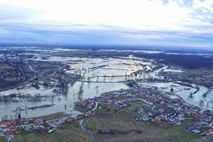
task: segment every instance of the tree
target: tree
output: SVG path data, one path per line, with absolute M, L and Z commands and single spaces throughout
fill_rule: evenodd
M 21 119 L 21 114 L 19 112 L 18 117 L 18 119 Z
M 174 91 L 173 87 L 172 89 L 171 87 L 170 92 L 173 93 Z
M 43 124 L 46 124 L 46 119 L 43 119 Z
M 190 93 L 189 98 L 193 98 L 193 93 Z

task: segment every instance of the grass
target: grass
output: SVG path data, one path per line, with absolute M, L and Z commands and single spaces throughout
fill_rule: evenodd
M 12 66 L 8 65 L 1 65 L 0 67 L 0 71 L 9 70 L 16 69 Z
M 0 142 L 6 142 L 6 140 L 4 138 L 0 138 Z
M 94 117 L 85 120 L 83 125 L 87 128 L 92 130 L 98 142 L 119 142 L 117 141 L 128 142 L 128 141 L 135 142 L 142 141 L 146 142 L 150 141 L 157 142 L 184 142 L 191 141 L 199 137 L 199 135 L 194 134 L 186 130 L 185 127 L 189 124 L 193 123 L 194 120 L 190 119 L 184 121 L 183 125 L 179 126 L 174 126 L 168 125 L 166 124 L 161 126 L 157 126 L 151 122 L 147 122 L 135 121 L 135 117 L 139 116 L 138 115 L 135 111 L 136 107 L 146 106 L 146 104 L 140 101 L 134 103 L 130 106 L 125 108 L 126 109 L 121 110 L 116 113 L 112 110 L 111 109 L 111 113 L 106 113 L 105 114 L 103 110 L 97 110 L 97 115 Z M 108 130 L 111 129 L 115 129 L 125 131 L 131 133 L 108 135 L 110 134 L 97 134 L 98 130 Z M 136 132 L 131 132 L 129 131 L 132 130 L 141 130 L 143 134 L 140 134 Z
M 146 107 L 150 105 L 141 100 L 138 100 L 133 103 L 131 103 L 129 107 L 126 108 L 129 110 L 135 110 L 139 107 L 143 107 L 141 106 Z
M 166 131 L 170 132 L 176 135 L 177 137 L 178 135 L 178 141 L 179 141 L 181 142 L 190 141 L 190 142 L 194 139 L 199 138 L 199 135 L 197 134 L 191 133 L 193 132 L 188 131 L 185 129 L 186 125 L 184 124 L 183 124 L 179 126 L 169 126 L 165 125 L 160 128 L 164 129 Z M 174 139 L 174 140 L 171 139 L 170 141 L 177 141 L 177 140 Z
M 47 120 L 50 120 L 64 117 L 68 116 L 69 115 L 62 113 L 64 112 L 60 112 L 58 113 L 54 113 L 49 115 L 43 116 L 41 117 Z
M 195 120 L 191 118 L 187 119 L 186 119 L 181 122 L 185 125 L 189 125 L 195 123 Z

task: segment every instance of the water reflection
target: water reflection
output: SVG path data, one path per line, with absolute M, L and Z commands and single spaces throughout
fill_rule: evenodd
M 79 88 L 79 92 L 77 93 L 78 97 L 78 100 L 82 101 L 83 90 L 84 84 L 82 81 Z

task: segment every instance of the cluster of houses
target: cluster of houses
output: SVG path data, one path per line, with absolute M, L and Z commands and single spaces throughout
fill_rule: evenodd
M 213 112 L 208 110 L 202 110 L 201 108 L 184 103 L 183 99 L 179 97 L 170 97 L 157 90 L 153 88 L 147 88 L 136 86 L 134 86 L 132 90 L 121 90 L 109 92 L 103 94 L 99 97 L 95 97 L 94 99 L 90 99 L 86 100 L 79 104 L 82 108 L 87 109 L 91 108 L 95 101 L 101 104 L 105 104 L 103 107 L 109 110 L 111 106 L 121 109 L 128 106 L 133 102 L 138 101 L 136 100 L 141 100 L 147 103 L 149 107 L 144 108 L 144 106 L 137 108 L 136 112 L 140 115 L 135 120 L 142 121 L 150 121 L 157 125 L 164 124 L 166 123 L 172 125 L 182 125 L 183 120 L 190 119 L 194 120 L 195 124 L 201 124 L 199 125 L 194 125 L 194 127 L 187 127 L 188 130 L 194 133 L 200 133 L 201 135 L 213 133 L 212 125 L 213 119 Z M 207 132 L 203 130 L 209 129 Z
M 90 118 L 88 117 L 94 116 L 96 115 L 96 111 L 95 111 L 98 105 L 96 100 L 94 98 L 92 99 L 91 98 L 78 102 L 75 103 L 75 109 L 83 113 L 80 113 L 82 114 L 77 115 L 77 120 L 81 120 L 85 118 Z
M 139 111 L 141 114 L 142 118 L 144 117 L 148 119 L 141 119 L 144 120 L 150 120 L 156 124 L 160 124 L 164 122 L 174 125 L 180 125 L 184 119 L 191 119 L 195 120 L 195 124 L 201 124 L 199 125 L 193 125 L 197 127 L 191 127 L 189 130 L 194 133 L 200 133 L 204 134 L 205 132 L 202 133 L 201 129 L 202 128 L 209 129 L 210 132 L 212 128 L 213 114 L 213 112 L 208 110 L 203 110 L 196 106 L 194 106 L 184 103 L 182 99 L 180 98 L 170 98 L 160 93 L 162 92 L 157 92 L 154 90 L 149 89 L 145 88 L 140 88 L 136 97 L 146 101 L 151 102 L 153 107 L 150 107 L 150 109 L 146 111 L 149 112 L 148 115 L 139 109 Z
M 96 97 L 95 99 L 96 101 L 101 103 L 108 104 L 112 105 L 117 108 L 122 108 L 126 107 L 136 100 L 136 98 L 134 94 L 133 93 L 129 93 L 124 90 L 121 89 L 121 90 L 109 92 L 107 92 L 103 94 L 99 97 Z
M 75 104 L 75 107 L 81 110 L 91 110 L 93 107 L 94 109 L 95 103 L 94 99 L 87 99 L 80 102 L 76 102 Z
M 91 117 L 91 116 L 95 116 L 96 115 L 96 111 L 94 110 L 87 112 L 86 113 L 77 115 L 77 120 L 80 120 Z
M 4 137 L 5 138 L 7 142 L 12 142 L 14 137 L 14 134 L 18 134 L 22 132 L 27 132 L 42 131 L 50 133 L 57 129 L 61 129 L 64 128 L 63 124 L 65 123 L 69 123 L 73 121 L 73 117 L 69 115 L 69 116 L 57 119 L 46 121 L 45 119 L 41 118 L 25 118 L 18 120 L 11 120 L 0 122 L 0 137 Z

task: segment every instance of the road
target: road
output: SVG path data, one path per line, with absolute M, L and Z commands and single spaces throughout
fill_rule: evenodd
M 92 141 L 90 142 L 96 142 L 95 137 L 92 132 L 91 130 L 84 128 L 83 124 L 83 120 L 80 120 L 79 123 L 82 130 L 88 133 L 91 137 Z M 95 111 L 96 110 L 98 106 L 98 102 L 95 101 L 95 107 L 90 111 L 87 112 Z

